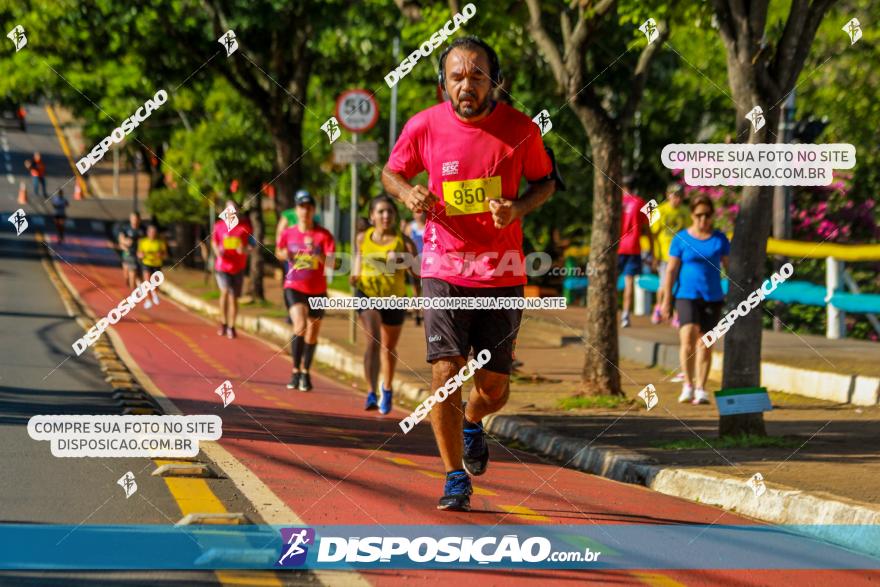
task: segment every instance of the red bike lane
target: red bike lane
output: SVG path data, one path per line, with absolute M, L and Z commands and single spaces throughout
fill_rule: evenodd
M 216 335 L 217 325 L 163 297 L 160 304 L 146 310 L 141 303 L 113 327 L 136 363 L 184 414 L 217 414 L 224 420 L 220 445 L 245 465 L 308 525 L 477 525 L 490 527 L 499 524 L 756 524 L 751 520 L 717 509 L 564 468 L 493 442 L 489 473 L 477 479 L 470 513 L 440 512 L 435 507 L 443 485 L 442 468 L 427 421 L 404 436 L 397 423 L 406 413 L 398 407 L 388 416 L 363 411 L 363 394 L 313 371 L 314 390 L 307 393 L 285 389 L 290 372 L 289 353 L 242 332 L 235 341 Z M 452 581 L 480 585 L 519 585 L 540 581 L 665 585 L 869 584 L 879 581 L 880 573 L 861 571 L 680 571 L 574 571 L 545 569 L 533 571 L 363 571 L 359 574 L 375 585 L 403 585 Z M 129 294 L 114 254 L 104 239 L 71 236 L 62 247 L 52 244 L 58 267 L 96 315 L 103 316 Z M 228 378 L 237 397 L 226 409 L 214 390 Z

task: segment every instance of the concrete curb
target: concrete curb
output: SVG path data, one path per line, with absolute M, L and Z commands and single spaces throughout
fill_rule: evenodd
M 767 484 L 767 491 L 759 498 L 754 496 L 745 479 L 700 469 L 679 469 L 659 466 L 650 458 L 634 451 L 615 447 L 583 445 L 583 440 L 557 434 L 524 417 L 494 414 L 484 420 L 486 428 L 492 435 L 505 439 L 518 441 L 531 450 L 561 462 L 564 466 L 623 482 L 643 485 L 661 493 L 715 506 L 773 524 L 802 525 L 801 532 L 826 541 L 870 554 L 880 552 L 880 542 L 875 533 L 845 525 L 880 525 L 880 507 L 833 496 L 801 491 L 774 484 Z M 360 360 L 349 351 L 320 336 L 316 359 L 336 369 L 355 376 L 362 376 Z M 278 319 L 249 317 L 238 321 L 242 329 L 257 335 L 267 335 L 274 342 L 285 346 L 289 340 L 289 326 Z M 220 313 L 215 306 L 175 286 L 166 278 L 161 287 L 163 292 L 178 303 L 212 317 Z M 411 401 L 422 402 L 429 394 L 428 389 L 410 381 L 399 381 L 397 391 Z
M 761 380 L 764 387 L 796 395 L 815 398 L 838 403 L 848 403 L 867 406 L 877 405 L 880 394 L 880 378 L 858 375 L 809 370 L 771 362 L 761 361 Z M 647 341 L 638 338 L 621 335 L 619 344 L 621 357 L 648 365 L 669 369 L 679 369 L 679 345 Z M 723 365 L 723 352 L 714 351 L 712 355 L 712 366 L 710 377 L 721 379 Z
M 707 470 L 664 467 L 656 464 L 649 457 L 630 450 L 588 444 L 584 446 L 583 440 L 557 434 L 524 417 L 494 414 L 485 420 L 486 429 L 495 436 L 520 442 L 528 447 L 569 467 L 622 482 L 640 484 L 661 493 L 715 506 L 773 524 L 798 525 L 797 532 L 875 556 L 880 550 L 880 538 L 869 528 L 880 523 L 880 507 L 818 492 L 807 492 L 765 482 L 766 492 L 757 498 L 744 479 Z
M 854 374 L 848 374 L 809 370 L 772 362 L 762 361 L 761 368 L 761 377 L 762 385 L 772 390 L 839 403 L 866 406 L 873 406 L 880 403 L 880 378 Z M 650 341 L 622 334 L 619 337 L 619 349 L 621 358 L 646 365 L 670 370 L 679 368 L 679 345 Z M 715 350 L 712 354 L 712 366 L 710 377 L 721 380 L 723 365 L 723 353 Z M 535 316 L 536 320 L 552 328 L 559 328 L 559 325 L 548 319 Z M 570 338 L 561 334 L 555 344 L 562 344 L 564 339 Z

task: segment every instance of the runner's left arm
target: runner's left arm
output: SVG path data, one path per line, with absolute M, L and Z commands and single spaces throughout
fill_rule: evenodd
M 490 200 L 489 205 L 496 228 L 503 228 L 518 218 L 522 218 L 544 204 L 556 190 L 556 180 L 552 178 L 529 184 L 528 188 L 517 200 Z

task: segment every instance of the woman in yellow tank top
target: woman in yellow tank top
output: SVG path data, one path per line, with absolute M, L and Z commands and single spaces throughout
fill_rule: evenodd
M 414 242 L 398 230 L 399 220 L 396 205 L 389 196 L 383 194 L 373 199 L 370 204 L 370 218 L 372 226 L 356 236 L 356 249 L 350 281 L 356 288 L 356 296 L 369 298 L 394 296 L 406 297 L 406 276 L 407 269 L 415 276 L 415 296 L 421 295 L 418 274 L 419 260 Z M 367 332 L 366 349 L 364 360 L 364 375 L 369 387 L 365 410 L 378 409 L 383 416 L 391 411 L 393 378 L 397 360 L 395 353 L 406 311 L 402 309 L 358 310 L 363 329 Z M 381 400 L 377 398 L 376 390 L 380 370 L 382 375 Z

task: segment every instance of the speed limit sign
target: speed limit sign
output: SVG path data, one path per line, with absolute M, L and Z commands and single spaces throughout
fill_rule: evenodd
M 378 104 L 370 92 L 362 89 L 352 89 L 344 92 L 337 98 L 336 107 L 336 116 L 341 126 L 353 133 L 362 133 L 371 129 L 376 123 L 378 119 Z

